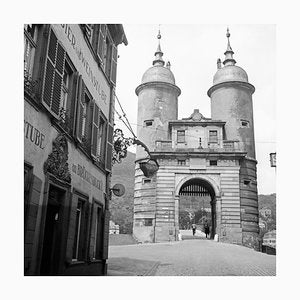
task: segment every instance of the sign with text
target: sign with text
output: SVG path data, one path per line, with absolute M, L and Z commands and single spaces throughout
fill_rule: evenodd
M 105 77 L 97 63 L 88 46 L 83 34 L 82 30 L 78 24 L 54 24 L 53 27 L 58 38 L 63 45 L 67 53 L 74 65 L 78 72 L 81 74 L 85 84 L 95 100 L 107 118 L 109 113 L 110 91 L 110 87 Z

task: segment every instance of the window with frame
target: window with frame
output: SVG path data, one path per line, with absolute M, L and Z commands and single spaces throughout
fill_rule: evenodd
M 153 125 L 153 120 L 145 120 L 144 122 L 144 126 L 147 127 L 149 127 Z
M 154 221 L 150 218 L 145 218 L 144 221 L 144 226 L 152 226 L 153 222 Z
M 66 52 L 54 33 L 53 29 L 50 29 L 47 53 L 45 65 L 45 71 L 43 83 L 43 91 L 42 102 L 47 110 L 57 118 L 59 118 L 59 114 L 61 106 L 61 93 L 63 84 L 64 70 L 65 66 Z
M 210 166 L 217 166 L 217 160 L 210 160 L 210 162 L 209 160 Z
M 241 124 L 241 127 L 245 128 L 249 128 L 250 126 L 250 122 L 247 120 L 240 120 Z
M 177 161 L 177 165 L 186 165 L 186 160 L 184 159 L 178 159 Z
M 72 94 L 73 84 L 74 70 L 70 65 L 69 61 L 66 58 L 63 74 L 62 86 L 61 91 L 61 97 L 60 106 L 59 119 L 64 123 L 69 123 L 67 124 L 70 128 L 72 126 L 71 122 L 68 122 L 71 116 L 71 111 L 73 111 L 73 107 L 75 101 L 72 101 Z
M 95 207 L 94 211 L 95 215 L 95 239 L 93 251 L 93 258 L 96 259 L 101 259 L 102 254 L 103 240 L 103 207 L 97 204 Z
M 143 178 L 143 184 L 147 184 L 151 183 L 151 179 L 145 178 Z
M 91 153 L 95 160 L 100 163 L 104 166 L 105 160 L 105 155 L 106 145 L 105 141 L 106 127 L 107 122 L 105 121 L 104 116 L 96 103 L 94 105 L 93 119 L 92 132 L 92 146 Z
M 24 27 L 24 69 L 25 73 L 29 76 L 32 76 L 32 72 L 34 59 L 35 51 L 36 47 L 37 33 L 38 26 L 35 24 L 25 24 Z
M 177 143 L 185 143 L 185 130 L 177 130 Z
M 209 143 L 218 143 L 218 134 L 217 130 L 209 130 Z

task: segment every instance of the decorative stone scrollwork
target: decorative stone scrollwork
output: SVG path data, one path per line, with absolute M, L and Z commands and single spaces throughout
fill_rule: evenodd
M 52 174 L 57 178 L 68 183 L 71 183 L 71 177 L 68 165 L 68 147 L 67 140 L 64 134 L 60 133 L 53 142 L 52 152 L 49 154 L 47 159 L 44 164 L 44 171 L 45 175 L 48 172 Z

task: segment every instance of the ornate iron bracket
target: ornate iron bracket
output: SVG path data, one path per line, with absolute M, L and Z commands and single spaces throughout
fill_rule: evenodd
M 152 157 L 150 152 L 147 146 L 142 142 L 135 137 L 136 138 L 125 138 L 123 133 L 121 129 L 115 129 L 113 138 L 114 144 L 112 156 L 112 163 L 115 164 L 116 162 L 120 164 L 122 159 L 126 158 L 127 154 L 127 148 L 132 145 L 137 145 L 143 147 L 149 156 L 139 163 L 142 171 L 146 177 L 151 177 L 156 173 L 159 168 L 159 165 L 157 161 Z

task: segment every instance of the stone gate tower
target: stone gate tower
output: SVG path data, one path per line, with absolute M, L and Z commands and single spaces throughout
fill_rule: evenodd
M 240 194 L 241 222 L 243 243 L 248 244 L 256 244 L 258 229 L 258 206 L 257 183 L 255 148 L 254 133 L 253 111 L 252 96 L 255 90 L 254 86 L 249 83 L 247 74 L 241 67 L 235 66 L 236 62 L 233 56 L 234 53 L 231 47 L 229 37 L 231 36 L 227 28 L 227 48 L 225 53 L 224 67 L 221 67 L 221 60 L 218 58 L 217 65 L 218 69 L 213 79 L 213 85 L 208 91 L 208 95 L 211 99 L 211 117 L 216 120 L 220 119 L 226 122 L 224 131 L 226 140 L 232 140 L 237 142 L 240 150 L 244 151 L 246 155 L 244 159 L 240 160 Z
M 137 138 L 148 146 L 152 157 L 156 159 L 161 167 L 152 178 L 145 177 L 138 164 L 147 158 L 147 154 L 141 147 L 137 147 L 135 178 L 133 235 L 141 242 L 151 242 L 174 241 L 194 222 L 200 228 L 208 221 L 210 225 L 211 239 L 216 237 L 219 241 L 246 245 L 258 249 L 258 208 L 257 185 L 252 98 L 255 88 L 248 81 L 248 77 L 245 71 L 236 65 L 229 39 L 230 35 L 227 30 L 228 43 L 222 68 L 220 58 L 217 63 L 218 69 L 213 80 L 213 85 L 208 91 L 208 95 L 211 99 L 211 118 L 204 117 L 196 108 L 189 117 L 178 120 L 178 97 L 182 91 L 176 86 L 174 76 L 170 69 L 170 62 L 165 66 L 160 45 L 160 33 L 158 37 L 158 46 L 152 66 L 143 75 L 142 82 L 136 89 L 138 100 L 138 121 Z
M 150 151 L 155 151 L 156 140 L 165 140 L 169 139 L 169 121 L 178 119 L 178 97 L 182 91 L 175 85 L 175 78 L 170 68 L 170 62 L 167 62 L 166 67 L 164 62 L 160 42 L 161 36 L 159 31 L 157 38 L 158 38 L 158 45 L 152 67 L 151 67 L 143 74 L 141 84 L 137 87 L 135 92 L 138 97 L 137 132 L 137 136 L 139 140 L 146 144 Z M 134 211 L 134 217 L 133 234 L 142 241 L 154 241 L 154 233 L 156 214 L 156 195 L 155 178 L 150 179 L 144 178 L 143 174 L 139 168 L 138 162 L 144 160 L 147 154 L 141 147 L 137 147 L 136 158 L 135 188 Z

